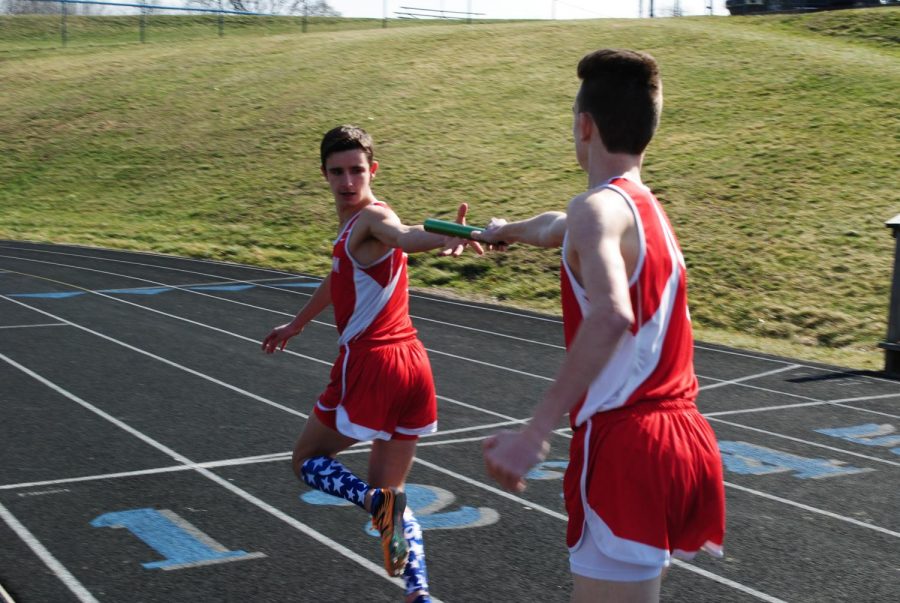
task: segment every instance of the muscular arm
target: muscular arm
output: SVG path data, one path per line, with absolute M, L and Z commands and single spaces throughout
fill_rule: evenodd
M 529 424 L 520 432 L 503 432 L 485 442 L 485 459 L 489 473 L 506 489 L 521 491 L 525 486 L 523 477 L 529 468 L 544 458 L 549 447 L 548 438 L 563 416 L 573 408 L 612 356 L 621 338 L 634 320 L 631 307 L 626 263 L 621 250 L 622 238 L 634 220 L 618 196 L 608 197 L 602 191 L 585 198 L 576 199 L 570 206 L 568 214 L 568 250 L 577 268 L 576 272 L 589 300 L 589 307 L 553 383 L 536 408 Z
M 489 243 L 502 242 L 506 244 L 518 242 L 540 247 L 561 247 L 566 230 L 567 220 L 566 213 L 552 211 L 543 213 L 525 220 L 507 223 L 501 220 L 493 220 L 488 227 L 478 239 Z
M 629 210 L 623 206 L 618 196 L 603 200 L 602 192 L 596 194 L 572 211 L 569 223 L 569 247 L 577 259 L 580 279 L 589 302 L 589 307 L 553 383 L 547 391 L 526 431 L 533 437 L 546 438 L 564 416 L 578 401 L 612 356 L 622 336 L 634 321 L 630 298 L 626 264 L 621 251 L 622 237 L 633 219 Z

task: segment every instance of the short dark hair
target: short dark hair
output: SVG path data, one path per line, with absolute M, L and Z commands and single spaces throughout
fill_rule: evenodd
M 325 167 L 326 159 L 333 153 L 349 150 L 358 149 L 363 151 L 370 165 L 372 164 L 374 155 L 374 147 L 372 138 L 366 131 L 359 127 L 351 125 L 341 125 L 327 132 L 322 139 L 320 147 L 321 165 Z
M 662 106 L 662 87 L 657 63 L 651 55 L 642 52 L 614 49 L 601 49 L 585 55 L 578 64 L 577 73 L 582 83 L 576 98 L 577 110 L 591 115 L 597 127 L 604 145 L 609 152 L 618 153 L 641 154 L 650 142 L 658 125 Z

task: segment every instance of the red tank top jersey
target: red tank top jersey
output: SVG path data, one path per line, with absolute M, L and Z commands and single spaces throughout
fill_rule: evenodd
M 573 428 L 582 424 L 595 413 L 645 402 L 676 400 L 695 401 L 699 389 L 693 366 L 693 338 L 686 293 L 686 270 L 683 257 L 671 226 L 661 206 L 647 187 L 622 177 L 610 179 L 603 187 L 616 192 L 628 203 L 634 215 L 640 240 L 638 261 L 629 281 L 629 287 L 634 321 L 604 369 L 589 387 L 584 397 L 570 412 L 570 421 Z M 561 276 L 561 295 L 566 346 L 570 347 L 588 306 L 588 301 L 584 290 L 575 279 L 566 261 L 567 240 L 563 243 Z
M 354 259 L 346 245 L 360 214 L 356 213 L 345 225 L 334 242 L 331 278 L 331 297 L 338 331 L 340 335 L 339 342 L 341 346 L 362 343 L 377 345 L 407 340 L 417 335 L 409 316 L 408 297 L 407 255 L 402 249 L 392 248 L 385 255 L 368 265 L 363 266 Z M 384 203 L 375 201 L 376 206 L 389 207 Z

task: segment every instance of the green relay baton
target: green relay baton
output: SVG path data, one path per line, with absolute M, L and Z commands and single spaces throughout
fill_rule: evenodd
M 459 224 L 455 222 L 429 218 L 424 221 L 423 227 L 427 232 L 468 239 L 472 239 L 471 234 L 475 231 L 483 231 L 483 228 Z

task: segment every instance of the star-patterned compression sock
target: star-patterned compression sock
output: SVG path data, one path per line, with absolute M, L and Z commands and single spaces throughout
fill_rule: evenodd
M 309 486 L 325 493 L 342 498 L 357 505 L 365 510 L 365 495 L 370 488 L 368 484 L 356 476 L 335 459 L 325 456 L 316 456 L 308 459 L 301 465 L 301 473 L 304 480 Z
M 404 535 L 408 543 L 409 555 L 408 561 L 403 573 L 405 584 L 405 592 L 407 596 L 420 591 L 424 593 L 428 592 L 427 570 L 425 560 L 424 545 L 421 526 L 410 508 L 408 506 L 403 515 Z M 415 601 L 431 602 L 427 594 L 423 597 L 419 596 Z

